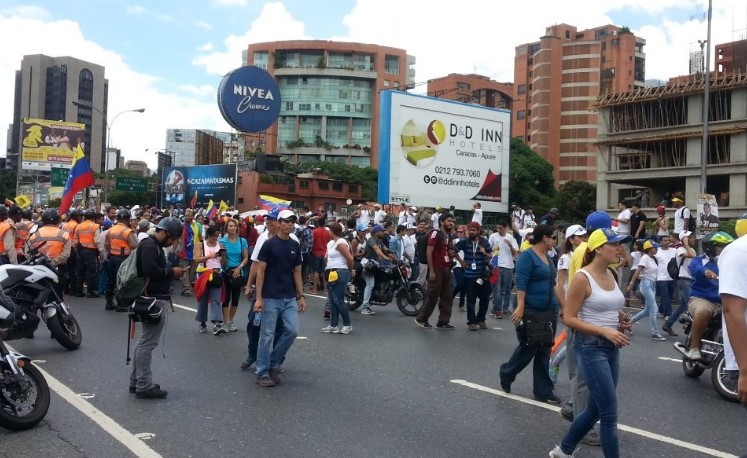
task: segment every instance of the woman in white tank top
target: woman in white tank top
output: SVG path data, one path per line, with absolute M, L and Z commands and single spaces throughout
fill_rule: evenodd
M 587 243 L 587 251 L 584 261 L 584 268 L 578 271 L 570 285 L 564 311 L 565 325 L 575 330 L 576 334 L 573 342 L 578 368 L 589 388 L 590 396 L 585 410 L 576 417 L 561 443 L 550 452 L 550 457 L 562 457 L 571 456 L 580 441 L 592 428 L 600 419 L 600 437 L 605 458 L 620 456 L 617 433 L 617 408 L 616 389 L 619 366 L 619 348 L 630 343 L 629 337 L 623 333 L 633 325 L 623 315 L 624 296 L 608 266 L 617 262 L 619 245 L 631 241 L 629 236 L 618 235 L 610 229 L 598 229 L 591 234 Z

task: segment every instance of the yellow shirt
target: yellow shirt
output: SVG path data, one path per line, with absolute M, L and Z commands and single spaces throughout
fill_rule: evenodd
M 520 246 L 520 247 L 519 251 L 522 252 L 526 251 L 527 249 L 531 248 L 532 245 L 531 244 L 528 240 L 525 240 Z
M 588 246 L 587 242 L 582 242 L 575 248 L 571 255 L 569 264 L 568 275 L 568 283 L 569 288 L 576 272 L 582 268 L 583 260 Z

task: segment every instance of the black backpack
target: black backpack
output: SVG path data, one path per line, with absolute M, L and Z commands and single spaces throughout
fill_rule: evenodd
M 674 280 L 679 280 L 679 273 L 680 269 L 683 264 L 685 259 L 684 254 L 682 257 L 682 261 L 678 263 L 677 260 L 677 256 L 670 259 L 667 265 L 667 271 L 670 277 Z
M 692 212 L 690 212 L 690 216 L 689 218 L 686 222 L 686 230 L 695 233 L 696 231 L 697 223 L 696 219 L 692 214 Z M 682 207 L 681 212 L 681 217 L 684 217 L 684 209 L 688 207 Z

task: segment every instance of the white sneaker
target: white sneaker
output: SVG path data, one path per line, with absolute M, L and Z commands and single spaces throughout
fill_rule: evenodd
M 341 334 L 349 334 L 353 329 L 353 327 L 351 326 L 343 326 L 341 330 L 338 332 Z
M 366 307 L 362 309 L 361 314 L 364 315 L 373 315 L 377 312 L 374 312 L 371 308 L 367 307 Z
M 549 452 L 549 457 L 552 458 L 573 458 L 574 454 L 565 454 L 562 450 L 559 445 L 556 445 L 554 449 Z
M 687 351 L 686 356 L 689 359 L 693 361 L 699 361 L 702 359 L 702 355 L 699 348 L 692 348 Z
M 338 327 L 334 327 L 330 325 L 329 325 L 322 329 L 321 328 L 321 332 L 326 333 L 336 333 L 339 331 Z

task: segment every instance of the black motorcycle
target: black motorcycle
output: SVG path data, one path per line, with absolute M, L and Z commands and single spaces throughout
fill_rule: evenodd
M 692 316 L 688 313 L 679 320 L 684 326 L 685 340 L 684 344 L 679 342 L 674 343 L 674 347 L 683 355 L 683 369 L 686 376 L 693 378 L 699 378 L 706 369 L 711 369 L 711 381 L 717 393 L 725 399 L 732 402 L 739 402 L 737 390 L 738 371 L 727 371 L 725 367 L 725 358 L 724 354 L 721 311 L 719 311 L 711 320 L 701 341 L 701 349 L 702 360 L 694 361 L 688 358 L 686 354 L 690 347 L 691 341 Z
M 41 372 L 31 364 L 30 358 L 9 350 L 3 341 L 16 320 L 17 307 L 0 290 L 0 427 L 16 431 L 25 430 L 33 427 L 45 417 L 50 404 L 50 390 Z
M 53 337 L 64 347 L 71 350 L 77 349 L 81 345 L 82 337 L 80 326 L 69 308 L 62 299 L 62 293 L 59 287 L 59 274 L 47 256 L 35 249 L 30 250 L 26 260 L 21 265 L 6 264 L 0 266 L 0 287 L 16 306 L 15 321 L 6 333 L 5 339 L 32 338 L 40 321 L 39 310 Z
M 375 284 L 370 300 L 371 305 L 386 306 L 396 297 L 397 306 L 402 313 L 407 316 L 416 316 L 425 302 L 425 289 L 418 283 L 410 281 L 410 268 L 405 263 L 400 261 L 396 265 L 385 263 L 380 264 L 374 261 L 370 261 L 364 266 L 356 269 L 356 273 L 346 289 L 345 298 L 349 310 L 355 310 L 363 304 L 363 296 L 366 285 L 362 270 L 366 269 L 374 274 Z

